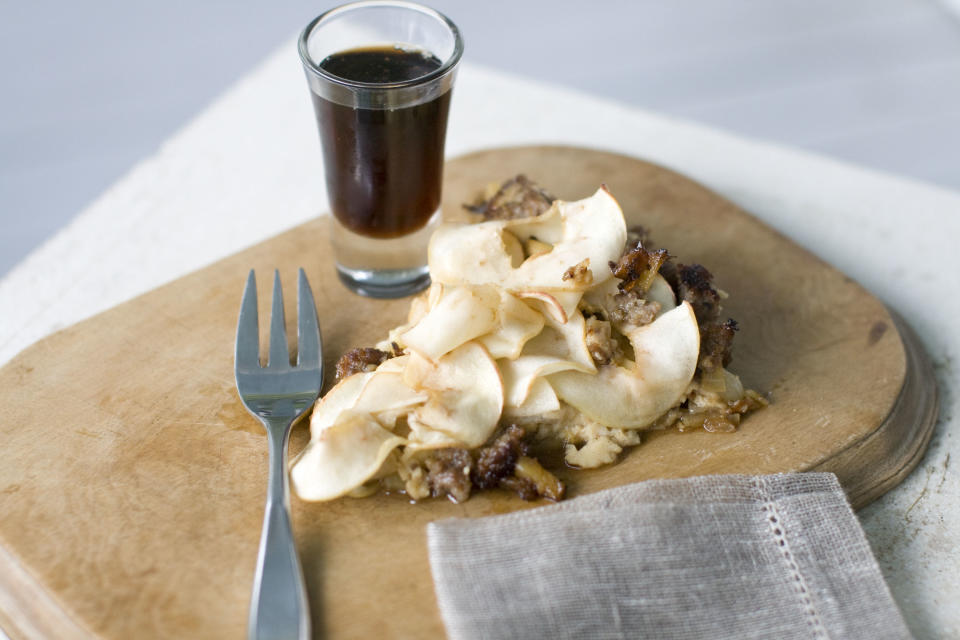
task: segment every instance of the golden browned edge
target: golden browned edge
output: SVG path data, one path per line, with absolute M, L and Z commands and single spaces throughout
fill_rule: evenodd
M 915 468 L 924 457 L 939 416 L 939 397 L 933 365 L 918 336 L 900 314 L 887 307 L 888 312 L 894 322 L 903 345 L 906 358 L 906 370 L 902 388 L 889 414 L 875 431 L 809 470 L 834 472 L 854 508 L 861 509 L 880 497 L 897 485 Z M 846 470 L 862 468 L 855 462 L 859 457 L 881 462 L 870 467 L 868 473 L 851 474 Z

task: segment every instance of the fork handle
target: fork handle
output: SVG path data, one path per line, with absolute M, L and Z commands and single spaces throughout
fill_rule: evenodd
M 269 446 L 269 471 L 267 499 L 251 603 L 248 630 L 248 640 L 308 640 L 310 636 L 310 621 L 303 575 L 293 538 L 289 512 L 288 483 L 286 465 L 289 425 L 273 424 L 267 426 Z

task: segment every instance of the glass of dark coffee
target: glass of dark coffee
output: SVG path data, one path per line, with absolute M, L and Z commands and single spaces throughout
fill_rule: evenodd
M 375 0 L 344 5 L 324 13 L 309 24 L 299 38 L 299 52 L 309 84 L 319 128 L 329 202 L 333 216 L 332 242 L 340 278 L 354 292 L 373 297 L 389 298 L 405 296 L 425 288 L 430 283 L 425 256 L 430 235 L 439 222 L 445 139 L 450 98 L 463 43 L 457 27 L 445 16 L 427 7 L 404 1 Z

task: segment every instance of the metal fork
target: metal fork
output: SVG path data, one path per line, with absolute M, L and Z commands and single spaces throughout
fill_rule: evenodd
M 314 299 L 304 271 L 300 268 L 298 280 L 298 353 L 296 366 L 291 366 L 287 342 L 282 294 L 279 273 L 275 271 L 270 332 L 269 360 L 266 367 L 260 366 L 257 294 L 254 270 L 249 273 L 242 301 L 236 337 L 235 374 L 238 391 L 244 405 L 266 428 L 269 447 L 269 471 L 267 497 L 248 623 L 248 636 L 251 640 L 282 639 L 306 640 L 310 635 L 310 619 L 302 571 L 293 540 L 289 512 L 289 491 L 287 469 L 287 451 L 290 429 L 294 421 L 313 404 L 319 393 L 323 376 L 320 333 Z

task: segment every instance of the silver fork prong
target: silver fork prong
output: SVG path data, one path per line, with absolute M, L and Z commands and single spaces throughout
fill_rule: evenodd
M 242 298 L 241 308 L 238 320 L 235 354 L 235 370 L 256 368 L 260 366 L 259 359 L 259 335 L 257 289 L 254 270 L 250 270 Z
M 273 287 L 269 353 L 268 368 L 290 368 L 290 359 L 286 333 L 284 308 L 281 284 L 278 270 L 275 270 L 275 274 Z
M 298 274 L 298 350 L 297 363 L 298 367 L 315 368 L 320 367 L 321 345 L 318 318 L 312 291 L 304 271 L 301 267 Z

